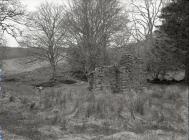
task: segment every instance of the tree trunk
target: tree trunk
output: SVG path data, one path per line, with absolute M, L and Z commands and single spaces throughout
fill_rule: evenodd
M 186 57 L 185 66 L 185 80 L 187 85 L 189 86 L 189 52 L 188 52 Z
M 94 87 L 94 77 L 95 63 L 93 59 L 89 58 L 88 66 L 87 71 L 87 75 L 88 85 L 89 83 L 88 88 L 91 92 L 92 91 Z
M 56 65 L 55 64 L 51 64 L 52 71 L 52 75 L 51 80 L 54 81 L 56 80 Z
M 94 87 L 94 73 L 92 72 L 91 71 L 88 75 L 88 82 L 89 86 L 88 87 L 89 91 L 92 91 Z

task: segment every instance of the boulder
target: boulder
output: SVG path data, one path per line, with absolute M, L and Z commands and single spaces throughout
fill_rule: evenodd
M 158 79 L 162 81 L 164 79 L 164 75 L 163 74 L 159 74 L 158 77 Z
M 169 81 L 173 80 L 174 76 L 174 72 L 168 72 L 164 75 L 164 79 Z
M 183 71 L 179 71 L 177 72 L 176 72 L 173 78 L 175 79 L 173 80 L 180 81 L 184 80 L 185 76 L 185 72 Z

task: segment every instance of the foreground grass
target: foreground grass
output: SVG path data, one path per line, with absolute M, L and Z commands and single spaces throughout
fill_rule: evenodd
M 23 137 L 30 140 L 54 140 L 59 139 L 70 140 L 75 138 L 99 140 L 103 139 L 114 140 L 129 139 L 128 136 L 132 137 L 132 139 L 141 140 L 158 140 L 161 135 L 172 138 L 179 140 L 186 134 L 187 118 L 187 91 L 186 87 L 178 85 L 168 86 L 156 86 L 152 85 L 140 91 L 134 91 L 123 94 L 112 94 L 108 91 L 99 91 L 89 92 L 87 89 L 87 83 L 79 81 L 73 85 L 60 84 L 54 87 L 48 87 L 40 91 L 33 86 L 33 84 L 47 81 L 48 79 L 44 72 L 42 75 L 40 70 L 28 73 L 24 73 L 20 75 L 12 76 L 17 81 L 11 81 L 4 83 L 4 88 L 6 91 L 6 97 L 1 100 L 0 123 L 3 129 L 9 132 Z

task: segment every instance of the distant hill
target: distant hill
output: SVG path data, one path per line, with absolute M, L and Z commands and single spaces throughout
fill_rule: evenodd
M 32 56 L 33 53 L 37 51 L 40 51 L 35 48 L 29 48 L 13 47 L 4 47 L 0 46 L 0 60 L 10 59 L 17 58 L 22 58 Z M 63 48 L 59 51 L 65 52 L 68 50 L 65 48 Z
M 6 75 L 16 74 L 24 72 L 32 71 L 39 68 L 48 66 L 48 62 L 42 61 L 44 62 L 38 61 L 34 63 L 27 63 L 30 61 L 29 58 L 25 57 L 22 58 L 17 58 L 7 59 L 2 61 L 2 68 L 4 72 L 5 76 Z
M 0 58 L 1 60 L 4 59 L 20 58 L 22 58 L 30 56 L 31 54 L 32 49 L 28 48 L 22 48 L 14 47 L 16 48 L 10 47 L 0 47 Z

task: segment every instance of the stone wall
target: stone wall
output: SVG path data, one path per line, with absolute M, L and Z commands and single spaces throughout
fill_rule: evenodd
M 95 84 L 95 89 L 99 90 L 108 89 L 112 89 L 110 90 L 114 93 L 116 93 L 120 92 L 120 74 L 119 69 L 115 66 L 106 66 L 102 67 L 99 67 L 95 69 L 94 78 L 95 83 L 94 86 Z
M 120 63 L 119 61 L 118 65 L 106 66 L 99 67 L 95 69 L 94 76 L 95 87 L 93 87 L 97 90 L 109 89 L 113 92 L 111 93 L 122 93 L 126 92 L 127 89 L 132 88 L 139 88 L 144 82 L 143 78 L 142 77 L 142 61 L 139 59 L 130 55 L 126 54 L 124 54 L 121 58 Z

